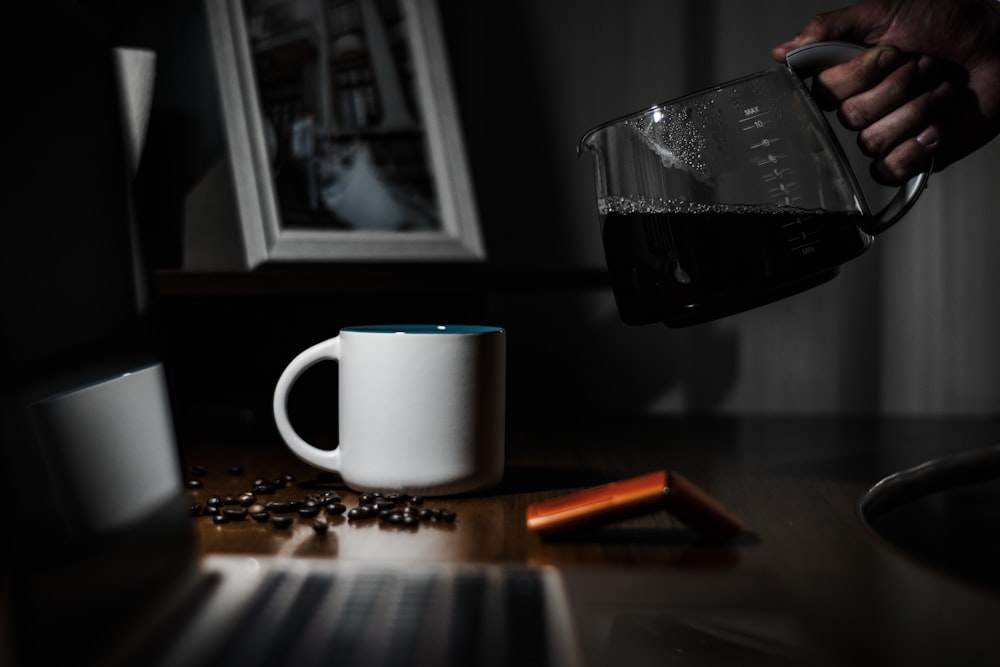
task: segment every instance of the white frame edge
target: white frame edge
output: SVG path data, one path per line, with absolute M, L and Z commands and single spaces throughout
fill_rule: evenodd
M 245 269 L 252 269 L 268 261 L 275 262 L 481 260 L 486 257 L 452 84 L 435 0 L 399 0 L 405 15 L 428 150 L 429 168 L 434 180 L 443 230 L 394 232 L 284 229 L 274 191 L 249 43 L 241 0 L 205 0 L 208 25 L 217 75 L 229 167 Z

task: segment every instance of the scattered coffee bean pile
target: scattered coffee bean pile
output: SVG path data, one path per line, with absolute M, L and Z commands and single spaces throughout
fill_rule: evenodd
M 295 523 L 296 518 L 313 520 L 312 527 L 317 534 L 324 535 L 330 530 L 330 519 L 346 516 L 346 520 L 354 524 L 370 522 L 415 529 L 425 523 L 454 523 L 458 517 L 454 512 L 444 508 L 425 508 L 423 498 L 398 492 L 375 492 L 358 494 L 355 505 L 349 508 L 337 491 L 328 488 L 304 493 L 300 498 L 264 500 L 262 496 L 288 495 L 285 490 L 295 485 L 295 476 L 287 473 L 271 480 L 262 478 L 254 479 L 249 490 L 234 496 L 209 495 L 204 503 L 192 502 L 190 513 L 192 517 L 210 516 L 216 525 L 243 521 L 248 518 L 259 523 L 271 523 L 275 529 L 288 529 Z M 202 466 L 192 466 L 186 484 L 189 489 L 198 490 L 206 488 L 202 479 L 208 477 L 208 470 Z M 320 473 L 315 480 L 303 486 L 315 488 L 330 483 L 332 478 L 325 473 Z M 234 466 L 229 469 L 229 475 L 240 476 L 244 474 L 242 467 Z

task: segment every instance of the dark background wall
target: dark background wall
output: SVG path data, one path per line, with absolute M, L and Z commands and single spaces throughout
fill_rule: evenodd
M 541 409 L 643 411 L 664 392 L 687 386 L 693 412 L 714 411 L 735 372 L 731 340 L 707 330 L 679 334 L 682 347 L 670 342 L 666 331 L 628 329 L 619 321 L 604 273 L 590 157 L 577 155 L 577 143 L 585 131 L 601 121 L 712 82 L 712 56 L 690 62 L 682 54 L 697 47 L 710 54 L 710 40 L 696 45 L 689 27 L 713 20 L 711 3 L 499 2 L 439 2 L 443 32 L 488 258 L 481 267 L 447 267 L 449 274 L 426 289 L 411 287 L 425 267 L 400 266 L 376 269 L 389 286 L 377 293 L 356 294 L 342 287 L 316 288 L 343 267 L 263 267 L 256 291 L 218 294 L 209 283 L 159 301 L 174 376 L 186 402 L 196 392 L 205 398 L 191 408 L 200 425 L 269 426 L 268 393 L 283 365 L 301 348 L 335 333 L 340 326 L 369 321 L 480 321 L 507 326 L 510 344 L 509 400 L 512 419 Z M 143 182 L 155 203 L 147 213 L 155 265 L 168 268 L 180 265 L 179 202 L 221 151 L 221 129 L 206 121 L 220 114 L 208 80 L 211 76 L 199 3 L 171 4 L 158 35 L 164 73 L 159 83 L 164 100 L 153 119 Z M 332 399 L 333 369 L 311 371 L 295 404 L 314 406 L 319 423 Z M 702 378 L 698 357 L 710 358 L 719 372 Z M 306 271 L 298 287 L 283 278 L 295 270 Z
M 440 15 L 488 259 L 481 267 L 447 267 L 424 282 L 426 267 L 379 267 L 376 290 L 342 266 L 266 267 L 245 280 L 179 276 L 183 198 L 224 148 L 199 2 L 49 2 L 19 9 L 24 27 L 5 47 L 4 69 L 24 99 L 16 139 L 15 213 L 6 217 L 3 243 L 4 359 L 8 366 L 39 355 L 55 359 L 46 340 L 70 349 L 86 338 L 117 349 L 135 323 L 155 325 L 142 344 L 167 359 L 182 424 L 198 431 L 270 433 L 269 393 L 282 367 L 297 351 L 351 323 L 410 320 L 482 321 L 508 328 L 511 418 L 519 419 L 536 409 L 636 411 L 675 414 L 993 414 L 1000 400 L 996 264 L 988 250 L 1000 242 L 993 220 L 997 194 L 989 184 L 996 145 L 939 176 L 912 214 L 834 281 L 801 296 L 723 321 L 680 330 L 622 325 L 605 284 L 590 160 L 576 155 L 577 140 L 593 125 L 632 110 L 773 65 L 768 52 L 827 3 L 627 0 L 473 2 L 441 0 Z M 92 71 L 111 45 L 145 46 L 158 52 L 157 95 L 175 101 L 156 108 L 136 189 L 153 294 L 152 316 L 136 314 L 121 239 L 125 182 L 106 70 Z M 316 369 L 304 382 L 300 403 L 304 418 L 324 427 L 335 369 Z

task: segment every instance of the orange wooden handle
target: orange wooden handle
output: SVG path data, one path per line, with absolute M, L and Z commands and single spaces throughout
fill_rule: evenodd
M 713 538 L 729 539 L 742 530 L 742 519 L 729 511 L 716 499 L 679 474 L 662 469 L 656 472 L 580 491 L 530 505 L 527 514 L 527 528 L 543 536 L 569 532 L 608 523 L 658 509 L 665 508 L 690 527 Z

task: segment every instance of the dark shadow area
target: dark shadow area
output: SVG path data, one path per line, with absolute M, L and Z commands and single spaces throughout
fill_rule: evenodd
M 965 581 L 970 584 L 1000 594 L 1000 486 L 1000 477 L 989 481 L 973 484 L 911 500 L 872 519 L 869 524 L 876 533 L 900 550 L 933 568 Z
M 776 638 L 738 626 L 716 622 L 693 619 L 687 614 L 684 619 L 668 614 L 651 615 L 637 614 L 622 614 L 615 619 L 611 626 L 606 649 L 610 664 L 626 664 L 633 667 L 645 665 L 740 665 L 744 666 L 821 665 L 826 663 L 817 656 L 781 638 Z
M 5 594 L 9 596 L 12 648 L 19 665 L 48 665 L 62 662 L 70 646 L 75 665 L 105 664 L 116 643 L 129 636 L 144 616 L 152 611 L 150 605 L 185 582 L 193 570 L 196 552 L 195 538 L 186 510 L 188 496 L 185 492 L 118 532 L 85 535 L 56 549 L 40 552 L 28 544 L 11 556 L 11 570 Z M 38 640 L 49 635 L 51 628 L 59 628 L 57 641 Z
M 571 468 L 554 468 L 550 467 L 507 465 L 504 476 L 498 488 L 490 493 L 515 494 L 565 490 L 582 487 L 589 487 L 609 483 L 616 480 L 615 476 L 606 471 L 591 470 Z
M 608 526 L 559 536 L 547 537 L 546 541 L 557 543 L 645 544 L 674 546 L 687 545 L 715 548 L 722 550 L 738 547 L 748 547 L 760 544 L 761 540 L 757 533 L 750 531 L 744 531 L 731 540 L 725 541 L 714 540 L 690 528 L 648 528 L 613 526 Z
M 770 470 L 783 476 L 798 479 L 821 480 L 834 480 L 848 482 L 865 483 L 877 478 L 881 473 L 878 462 L 862 453 L 854 455 L 823 457 L 816 457 L 800 460 L 782 462 L 778 465 L 771 466 Z

